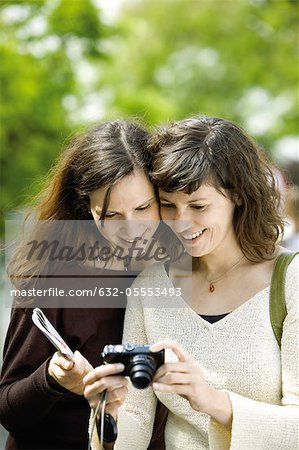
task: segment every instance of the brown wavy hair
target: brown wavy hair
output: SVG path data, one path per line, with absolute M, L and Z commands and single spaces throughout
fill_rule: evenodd
M 27 235 L 23 235 L 14 252 L 6 271 L 12 281 L 16 286 L 18 280 L 26 280 L 38 277 L 42 272 L 46 273 L 49 253 L 45 252 L 42 261 L 33 259 L 28 261 L 28 250 L 27 243 L 34 238 L 39 242 L 46 238 L 50 241 L 59 235 L 60 246 L 82 242 L 82 238 L 91 242 L 100 237 L 89 207 L 89 194 L 98 188 L 107 187 L 101 218 L 103 220 L 107 211 L 111 189 L 117 182 L 137 169 L 143 169 L 147 176 L 151 169 L 151 156 L 147 149 L 149 134 L 147 130 L 136 121 L 127 121 L 121 119 L 94 126 L 74 136 L 67 147 L 59 157 L 46 179 L 44 189 L 33 199 L 31 211 L 26 220 L 34 216 L 36 223 Z M 81 226 L 89 220 L 88 233 Z M 56 261 L 55 271 L 59 268 L 60 261 Z M 60 221 L 69 221 L 67 227 Z
M 275 168 L 268 159 L 265 153 L 254 140 L 249 137 L 243 129 L 230 121 L 218 118 L 199 116 L 165 125 L 154 132 L 149 142 L 149 148 L 153 156 L 153 169 L 151 173 L 151 177 L 156 186 L 167 192 L 183 191 L 190 194 L 196 190 L 203 184 L 210 184 L 223 194 L 223 189 L 228 197 L 235 202 L 233 224 L 236 236 L 243 253 L 248 259 L 254 262 L 271 259 L 274 253 L 276 243 L 284 227 L 283 220 L 280 214 L 280 196 L 275 175 Z M 234 199 L 240 199 L 237 205 Z

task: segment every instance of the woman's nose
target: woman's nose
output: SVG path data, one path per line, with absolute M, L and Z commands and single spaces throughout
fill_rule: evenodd
M 168 225 L 177 233 L 181 233 L 187 229 L 191 229 L 191 223 L 190 218 L 186 210 L 176 208 L 175 212 L 171 218 L 171 220 L 167 220 Z
M 131 239 L 135 239 L 133 238 L 139 237 L 138 234 L 140 231 L 140 222 L 131 218 L 126 218 L 128 219 L 123 220 L 121 224 L 121 229 L 126 238 Z
M 177 233 L 180 234 L 184 232 L 186 232 L 186 230 L 188 230 L 192 229 L 192 223 L 188 220 L 177 219 L 172 221 L 172 224 L 170 224 L 171 228 Z

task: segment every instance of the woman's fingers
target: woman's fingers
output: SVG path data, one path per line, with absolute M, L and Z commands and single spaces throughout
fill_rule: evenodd
M 194 363 L 184 363 L 178 362 L 180 363 L 167 363 L 161 366 L 156 373 L 153 379 L 153 382 L 162 383 L 175 383 L 177 378 L 182 374 L 190 374 L 194 373 L 195 368 Z
M 71 360 L 66 357 L 60 352 L 55 352 L 52 358 L 53 364 L 57 365 L 59 367 L 64 370 L 71 370 L 74 366 L 75 362 Z
M 128 381 L 125 377 L 117 375 L 103 377 L 90 384 L 85 384 L 84 395 L 86 399 L 87 399 L 92 409 L 96 409 L 100 396 L 104 391 L 107 391 L 107 404 L 108 408 L 107 411 L 111 413 L 118 409 L 123 403 L 127 393 L 128 389 Z
M 118 403 L 123 401 L 128 391 L 128 387 L 126 386 L 121 386 L 123 387 L 119 387 L 108 392 L 107 405 L 112 405 L 110 404 Z
M 100 366 L 97 367 L 90 371 L 83 379 L 83 384 L 86 386 L 91 384 L 104 377 L 111 375 L 118 374 L 124 371 L 125 368 L 123 364 L 119 363 L 115 364 L 108 364 Z
M 65 374 L 65 370 L 61 368 L 61 367 L 57 365 L 53 365 L 51 368 L 51 370 L 50 375 L 60 383 L 63 378 L 64 378 Z
M 194 381 L 196 377 L 192 374 L 188 372 L 186 373 L 168 373 L 155 382 L 155 383 L 159 384 L 172 385 L 183 385 L 183 384 L 187 385 L 191 385 Z
M 100 394 L 106 390 L 108 393 L 107 402 L 110 406 L 109 410 L 113 411 L 119 407 L 124 401 L 127 390 L 128 381 L 124 376 L 118 375 L 123 372 L 125 368 L 123 364 L 118 363 L 116 364 L 108 364 L 97 367 L 88 373 L 83 379 L 84 387 L 84 395 L 93 409 L 95 409 L 98 403 Z
M 70 360 L 61 353 L 60 352 L 56 352 L 51 359 L 48 367 L 48 371 L 49 375 L 53 377 L 60 385 L 64 387 L 70 391 L 80 395 L 84 394 L 83 393 L 83 377 L 90 372 L 93 368 L 89 362 L 83 357 L 79 351 L 76 351 L 72 360 Z
M 74 354 L 74 361 L 75 365 L 79 366 L 79 367 L 83 368 L 84 372 L 86 373 L 93 369 L 93 368 L 87 359 L 77 350 L 76 350 Z
M 57 353 L 54 353 L 51 359 L 49 364 L 48 371 L 49 375 L 51 376 L 58 381 L 64 377 L 65 373 L 70 371 L 70 373 L 74 366 L 74 362 L 69 360 L 65 357 L 59 352 L 55 352 Z
M 85 384 L 84 395 L 87 397 L 96 395 L 101 393 L 106 390 L 108 391 L 112 391 L 117 388 L 123 387 L 123 386 L 127 387 L 128 383 L 128 381 L 126 378 L 115 375 L 116 376 L 111 376 L 103 377 L 100 379 L 90 384 Z
M 150 347 L 150 351 L 155 352 L 157 352 L 163 349 L 171 349 L 177 356 L 181 362 L 193 362 L 194 358 L 186 352 L 180 344 L 174 341 L 168 340 L 158 342 Z
M 123 386 L 123 387 L 118 388 L 110 392 L 109 390 L 108 395 L 106 407 L 106 412 L 110 413 L 111 414 L 117 414 L 119 407 L 121 407 L 125 400 L 128 390 L 127 386 Z
M 153 383 L 153 389 L 156 391 L 168 393 L 172 393 L 177 394 L 187 399 L 190 395 L 190 385 L 186 384 L 164 385 L 166 384 Z

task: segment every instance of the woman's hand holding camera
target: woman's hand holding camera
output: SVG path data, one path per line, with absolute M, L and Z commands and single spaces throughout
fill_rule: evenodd
M 83 385 L 83 380 L 84 376 L 90 372 L 93 368 L 87 360 L 83 357 L 79 351 L 76 351 L 73 360 L 68 359 L 60 352 L 56 352 L 51 359 L 48 368 L 48 374 L 61 386 L 76 394 L 83 395 L 84 386 Z
M 217 421 L 230 428 L 232 419 L 232 408 L 228 394 L 224 392 L 211 387 L 205 381 L 201 372 L 199 363 L 190 355 L 177 343 L 173 341 L 162 341 L 150 347 L 150 351 L 155 352 L 164 349 L 172 349 L 178 358 L 178 362 L 174 363 L 166 363 L 158 369 L 153 379 L 153 390 L 168 393 L 176 393 L 189 401 L 191 407 L 196 411 L 208 414 Z
M 85 376 L 83 381 L 84 385 L 84 395 L 92 409 L 96 409 L 96 407 L 100 398 L 100 394 L 107 390 L 108 393 L 105 411 L 115 417 L 117 416 L 118 409 L 124 402 L 128 389 L 128 381 L 123 375 L 117 375 L 124 371 L 124 365 L 120 363 L 115 364 L 109 364 L 96 367 Z

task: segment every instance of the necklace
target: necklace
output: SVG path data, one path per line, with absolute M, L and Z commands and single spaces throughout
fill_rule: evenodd
M 232 271 L 235 267 L 237 267 L 242 260 L 243 260 L 244 256 L 243 254 L 242 257 L 231 267 L 227 270 L 225 271 L 216 278 L 212 280 L 211 280 L 207 278 L 206 279 L 209 283 L 209 290 L 210 292 L 214 292 L 215 288 L 215 283 L 219 281 L 221 279 L 227 274 Z

